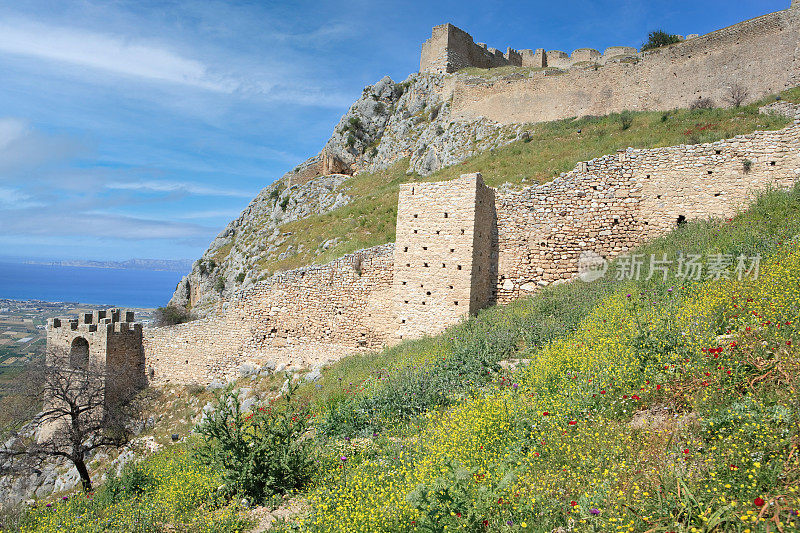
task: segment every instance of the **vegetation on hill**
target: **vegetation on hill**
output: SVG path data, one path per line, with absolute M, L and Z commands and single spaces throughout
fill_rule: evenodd
M 791 191 L 766 193 L 749 210 L 731 219 L 689 223 L 635 252 L 677 259 L 680 253 L 732 258 L 728 275 L 700 279 L 654 278 L 615 282 L 611 279 L 621 262 L 611 263 L 605 279 L 554 286 L 507 306 L 488 309 L 437 336 L 403 344 L 383 352 L 346 359 L 323 372 L 322 380 L 297 391 L 309 399 L 314 427 L 314 479 L 292 498 L 303 503 L 301 512 L 278 530 L 329 531 L 575 531 L 788 531 L 800 529 L 800 352 L 800 185 Z M 28 511 L 21 524 L 22 531 L 237 531 L 249 525 L 236 500 L 226 499 L 223 471 L 205 466 L 197 451 L 205 445 L 197 436 L 141 462 L 106 483 L 93 497 L 76 496 Z M 760 273 L 736 271 L 738 257 L 761 256 Z
M 263 257 L 258 264 L 264 278 L 275 272 L 312 264 L 321 264 L 363 248 L 394 241 L 398 188 L 401 183 L 416 181 L 437 181 L 455 178 L 464 173 L 482 172 L 487 185 L 495 187 L 505 184 L 516 186 L 546 182 L 562 173 L 573 169 L 578 162 L 592 159 L 627 147 L 650 148 L 711 142 L 758 130 L 773 130 L 786 126 L 787 118 L 758 114 L 758 107 L 775 100 L 771 97 L 756 103 L 734 109 L 726 108 L 682 110 L 666 112 L 628 112 L 601 117 L 585 117 L 531 125 L 527 137 L 501 148 L 480 153 L 459 164 L 442 169 L 427 177 L 406 173 L 407 161 L 400 161 L 385 171 L 358 174 L 340 186 L 342 191 L 353 198 L 349 204 L 338 209 L 285 224 L 280 228 L 287 236 L 275 253 Z M 781 94 L 785 100 L 794 101 L 800 99 L 800 90 L 794 89 Z
M 677 35 L 668 33 L 662 30 L 656 30 L 648 33 L 648 40 L 642 45 L 641 50 L 642 52 L 681 42 L 681 38 Z

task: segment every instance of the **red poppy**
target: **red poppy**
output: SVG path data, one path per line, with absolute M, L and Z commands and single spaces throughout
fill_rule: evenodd
M 760 507 L 762 507 L 765 503 L 765 501 L 760 497 L 756 497 L 753 502 L 755 506 Z
M 577 502 L 575 501 L 570 501 L 570 505 L 573 507 L 575 507 L 577 504 Z
M 569 425 L 576 425 L 577 423 L 577 421 L 572 420 L 574 421 L 569 421 Z
M 546 411 L 542 413 L 542 416 L 548 416 L 549 414 L 550 413 Z
M 683 453 L 685 454 L 689 454 L 690 452 L 691 451 L 687 448 L 688 449 L 684 449 Z

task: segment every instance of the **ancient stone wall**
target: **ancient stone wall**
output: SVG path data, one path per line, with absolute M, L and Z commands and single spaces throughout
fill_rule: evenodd
M 794 125 L 776 132 L 759 132 L 713 143 L 644 150 L 630 149 L 579 164 L 574 170 L 549 183 L 516 191 L 498 192 L 496 201 L 499 250 L 497 302 L 505 303 L 551 283 L 571 279 L 577 274 L 580 253 L 592 251 L 608 259 L 673 229 L 679 221 L 713 217 L 729 217 L 747 206 L 757 192 L 768 187 L 789 187 L 800 177 L 800 125 Z
M 794 8 L 766 15 L 673 45 L 646 52 L 620 61 L 620 48 L 612 47 L 599 59 L 595 50 L 577 50 L 571 58 L 558 51 L 547 51 L 545 65 L 569 70 L 560 73 L 547 70 L 535 72 L 522 79 L 505 79 L 495 82 L 461 76 L 453 77 L 447 92 L 453 97 L 452 115 L 464 119 L 474 119 L 480 116 L 502 123 L 540 122 L 586 115 L 603 115 L 624 110 L 664 110 L 687 107 L 699 98 L 711 98 L 716 106 L 727 105 L 729 88 L 737 84 L 747 89 L 749 101 L 798 85 L 800 81 L 800 42 L 798 8 Z M 571 68 L 577 61 L 581 65 L 598 63 L 598 68 Z
M 507 65 L 522 66 L 522 60 L 520 53 L 510 47 L 505 54 L 495 48 L 489 48 L 483 43 L 475 43 L 469 34 L 451 24 L 445 24 L 432 28 L 432 37 L 423 43 L 420 59 L 420 72 L 440 73 L 451 73 L 466 67 L 490 68 Z
M 800 123 L 781 130 L 755 133 L 713 143 L 653 149 L 630 149 L 582 163 L 552 182 L 519 190 L 494 190 L 484 185 L 479 173 L 446 182 L 403 184 L 399 194 L 396 243 L 364 250 L 328 264 L 281 273 L 238 294 L 218 315 L 178 326 L 148 329 L 144 333 L 144 351 L 151 382 L 205 383 L 232 378 L 245 362 L 258 367 L 269 362 L 306 368 L 405 339 L 435 334 L 491 303 L 506 303 L 549 284 L 574 279 L 582 253 L 592 252 L 608 260 L 674 228 L 680 221 L 711 217 L 729 217 L 747 206 L 757 192 L 769 187 L 790 187 L 800 177 Z M 780 104 L 764 110 L 790 114 L 792 107 Z M 75 322 L 73 328 L 90 331 L 92 326 Z
M 390 244 L 360 251 L 325 265 L 302 268 L 277 274 L 236 295 L 221 313 L 208 318 L 176 326 L 145 329 L 144 344 L 149 376 L 151 382 L 208 383 L 214 379 L 224 380 L 234 376 L 243 363 L 262 365 L 269 362 L 308 367 L 335 360 L 360 350 L 377 349 L 389 342 L 394 331 L 390 329 L 395 322 L 390 305 L 394 246 Z
M 434 334 L 487 304 L 492 294 L 489 263 L 492 237 L 493 191 L 484 184 L 478 173 L 445 182 L 402 184 L 399 195 L 394 266 L 394 297 L 398 339 L 419 337 L 425 334 Z

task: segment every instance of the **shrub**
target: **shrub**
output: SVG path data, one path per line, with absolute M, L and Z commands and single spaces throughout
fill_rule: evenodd
M 179 324 L 191 321 L 193 317 L 187 309 L 183 307 L 169 305 L 165 307 L 160 307 L 156 309 L 153 316 L 154 324 L 159 327 Z
M 349 148 L 353 148 L 355 144 L 356 140 L 355 134 L 349 133 L 346 140 L 346 146 Z
M 744 160 L 743 161 L 743 173 L 748 174 L 752 168 L 753 163 L 750 159 L 746 159 Z
M 289 390 L 281 397 L 281 403 L 260 407 L 252 413 L 243 413 L 237 395 L 228 390 L 219 397 L 214 411 L 198 430 L 205 440 L 198 454 L 203 462 L 218 469 L 225 483 L 224 491 L 229 495 L 240 494 L 258 501 L 301 487 L 311 478 L 311 439 L 305 438 L 310 416 L 310 410 L 308 404 L 301 404 L 293 399 L 297 385 L 290 385 Z
M 215 281 L 214 285 L 214 289 L 218 291 L 218 292 L 222 292 L 225 288 L 225 279 L 221 276 L 219 276 Z
M 727 88 L 725 97 L 727 102 L 733 107 L 738 108 L 745 102 L 749 94 L 747 88 L 738 83 L 734 83 L 729 87 Z
M 348 121 L 349 127 L 351 130 L 356 131 L 361 129 L 362 125 L 360 118 L 356 117 L 351 117 Z
M 656 30 L 648 33 L 648 40 L 641 46 L 641 51 L 649 50 L 681 42 L 680 36 L 674 34 L 670 34 L 662 30 Z
M 284 211 L 285 211 L 288 205 L 290 199 L 288 195 L 287 197 L 282 200 L 280 204 L 281 209 Z
M 236 277 L 235 279 L 237 283 L 241 283 L 245 280 L 246 274 L 245 272 L 240 272 Z
M 713 109 L 713 100 L 708 97 L 701 97 L 691 103 L 689 108 L 693 110 L 698 109 Z
M 385 111 L 385 105 L 381 102 L 379 102 L 375 104 L 374 108 L 374 112 L 379 115 L 383 114 Z
M 619 114 L 619 119 L 621 130 L 626 130 L 630 128 L 633 122 L 633 114 L 629 111 L 624 111 Z

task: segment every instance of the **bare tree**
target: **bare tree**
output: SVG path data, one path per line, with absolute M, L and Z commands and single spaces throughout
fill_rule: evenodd
M 738 83 L 733 83 L 728 87 L 725 98 L 728 103 L 733 107 L 740 107 L 746 100 L 749 94 L 746 87 Z
M 39 466 L 46 461 L 59 458 L 69 460 L 78 471 L 84 491 L 93 491 L 87 463 L 91 451 L 104 448 L 117 448 L 126 444 L 131 436 L 131 423 L 141 411 L 134 388 L 125 394 L 108 388 L 108 376 L 103 368 L 92 364 L 79 368 L 63 364 L 64 358 L 48 358 L 49 363 L 41 363 L 33 374 L 38 374 L 41 384 L 41 396 L 30 398 L 43 404 L 42 410 L 34 419 L 35 431 L 25 431 L 27 436 L 17 435 L 7 441 L 0 453 L 0 464 L 7 464 L 6 469 L 17 470 Z M 114 379 L 126 380 L 125 376 L 113 376 Z

